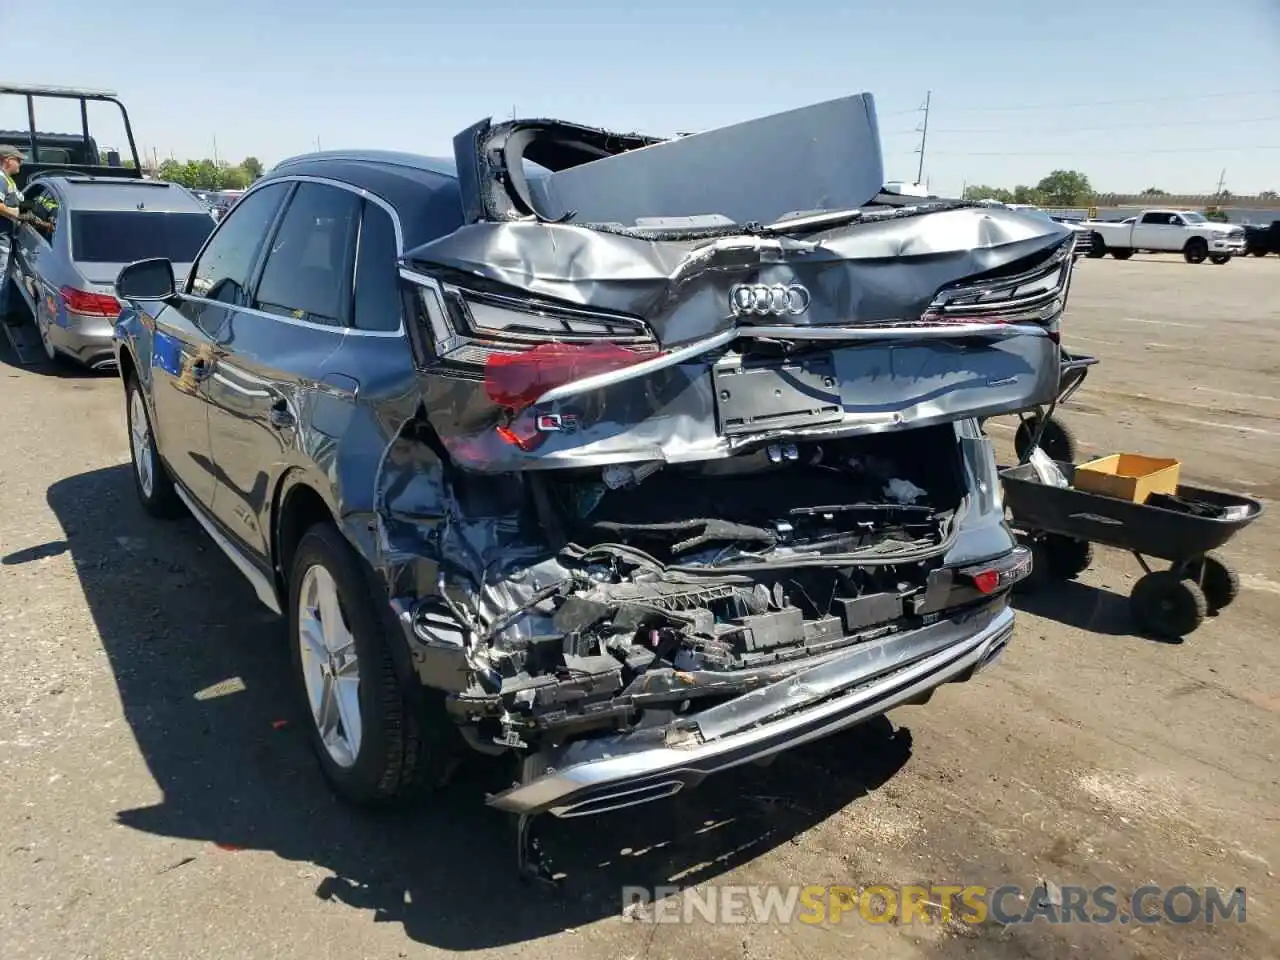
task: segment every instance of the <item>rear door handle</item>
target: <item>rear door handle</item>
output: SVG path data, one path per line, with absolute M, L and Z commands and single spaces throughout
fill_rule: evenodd
M 270 423 L 274 426 L 281 428 L 292 427 L 296 421 L 294 416 L 288 408 L 287 401 L 282 398 L 273 403 L 269 411 L 268 418 Z

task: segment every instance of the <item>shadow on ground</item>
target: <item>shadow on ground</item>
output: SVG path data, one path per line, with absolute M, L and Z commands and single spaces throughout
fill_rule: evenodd
M 767 768 L 750 767 L 724 773 L 684 797 L 596 818 L 547 824 L 543 839 L 557 869 L 567 873 L 564 892 L 550 895 L 517 880 L 512 822 L 483 806 L 483 794 L 509 782 L 509 767 L 474 766 L 441 796 L 412 810 L 376 815 L 355 812 L 332 799 L 309 752 L 302 714 L 293 706 L 282 622 L 260 607 L 246 583 L 190 518 L 167 524 L 145 518 L 135 500 L 130 467 L 122 465 L 67 478 L 49 489 L 48 500 L 61 524 L 118 686 L 125 716 L 165 800 L 155 806 L 119 812 L 121 823 L 153 834 L 210 842 L 212 855 L 228 856 L 240 849 L 264 850 L 318 867 L 315 895 L 373 912 L 375 920 L 399 923 L 413 940 L 458 951 L 529 940 L 621 912 L 623 887 L 703 882 L 790 840 L 886 782 L 911 756 L 910 731 L 880 720 L 785 755 Z
M 1023 611 L 1091 633 L 1117 637 L 1135 637 L 1162 645 L 1181 645 L 1185 638 L 1164 638 L 1142 634 L 1135 623 L 1127 595 L 1073 580 L 1069 581 L 1051 581 L 1031 591 L 1015 593 L 1014 606 L 1017 611 Z
M 93 380 L 117 375 L 114 370 L 96 371 L 60 355 L 52 361 L 44 353 L 39 334 L 29 316 L 24 320 L 0 318 L 0 364 L 17 369 L 66 380 Z

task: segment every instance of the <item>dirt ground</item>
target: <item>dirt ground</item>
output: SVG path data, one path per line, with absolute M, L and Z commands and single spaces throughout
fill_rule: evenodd
M 191 519 L 165 526 L 144 518 L 133 497 L 120 385 L 114 378 L 63 369 L 27 369 L 0 353 L 0 958 L 156 957 L 401 958 L 461 952 L 534 958 L 838 958 L 1279 957 L 1280 756 L 1280 510 L 1269 513 L 1225 549 L 1244 582 L 1238 602 L 1179 645 L 1135 636 L 1125 599 L 1140 570 L 1132 556 L 1104 550 L 1080 580 L 1020 602 L 1019 628 L 1005 659 L 971 683 L 944 688 L 931 702 L 778 759 L 772 766 L 730 772 L 679 799 L 599 818 L 552 824 L 546 843 L 567 878 L 564 893 L 548 896 L 517 881 L 510 826 L 480 802 L 510 771 L 469 774 L 432 805 L 380 817 L 356 814 L 331 799 L 312 760 L 288 692 L 283 629 Z M 1179 456 L 1190 479 L 1272 500 L 1280 496 L 1280 259 L 1191 266 L 1171 257 L 1082 262 L 1065 322 L 1065 344 L 1103 361 L 1063 415 L 1090 454 L 1126 450 Z M 885 923 L 649 924 L 622 916 L 622 886 L 671 884 L 1020 884 L 1028 893 L 1043 878 L 1059 886 L 1113 884 L 1124 899 L 1140 885 L 1246 888 L 1246 923 Z M 990 423 L 1005 459 L 1013 424 Z

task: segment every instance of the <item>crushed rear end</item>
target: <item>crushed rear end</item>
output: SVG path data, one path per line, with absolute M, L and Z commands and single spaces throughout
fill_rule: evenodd
M 421 393 L 419 408 L 384 455 L 379 477 L 377 547 L 423 681 L 446 692 L 448 707 L 472 745 L 486 752 L 520 751 L 526 775 L 490 803 L 517 813 L 587 814 L 667 796 L 717 770 L 763 757 L 907 703 L 925 701 L 940 684 L 966 679 L 1001 653 L 1013 629 L 1007 591 L 1031 566 L 1005 526 L 994 457 L 979 420 L 1048 402 L 1058 390 L 1058 325 L 1072 272 L 1072 232 L 1055 223 L 951 201 L 875 207 L 882 177 L 873 104 L 867 94 L 667 142 L 547 121 L 477 124 L 455 140 L 467 226 L 407 254 L 401 269 L 413 292 Z

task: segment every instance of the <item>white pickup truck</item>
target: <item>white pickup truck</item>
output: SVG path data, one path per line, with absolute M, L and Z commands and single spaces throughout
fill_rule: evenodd
M 1151 209 L 1119 222 L 1092 220 L 1084 221 L 1079 225 L 1093 232 L 1089 256 L 1096 258 L 1109 253 L 1116 259 L 1126 260 L 1135 252 L 1181 252 L 1188 263 L 1200 263 L 1207 259 L 1216 264 L 1226 264 L 1233 256 L 1244 254 L 1246 247 L 1245 230 L 1237 225 L 1209 221 L 1201 213 L 1179 210 Z

